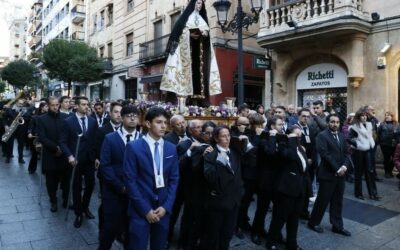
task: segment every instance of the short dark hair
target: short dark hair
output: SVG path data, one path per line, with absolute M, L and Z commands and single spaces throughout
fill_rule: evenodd
M 123 107 L 122 104 L 121 104 L 117 102 L 112 102 L 110 105 L 110 109 L 111 113 L 116 106 Z
M 211 121 L 208 121 L 202 125 L 202 132 L 206 132 L 204 131 L 209 127 L 211 127 L 215 129 L 216 125 L 215 123 Z
M 301 128 L 297 125 L 292 125 L 288 128 L 288 132 L 291 133 L 293 133 L 295 129 L 299 129 Z
M 297 113 L 298 116 L 300 116 L 302 112 L 307 112 L 311 113 L 310 109 L 306 108 L 304 108 L 300 109 Z
M 61 103 L 66 99 L 72 99 L 68 96 L 61 96 L 59 100 L 60 104 Z
M 89 101 L 89 99 L 85 96 L 80 96 L 75 98 L 75 103 L 78 105 L 80 105 L 81 101 L 84 100 Z
M 268 119 L 267 124 L 266 126 L 268 130 L 271 130 L 272 129 L 272 125 L 276 125 L 277 120 L 279 119 L 284 120 L 279 116 L 273 116 L 272 118 Z
M 121 116 L 124 116 L 128 114 L 133 114 L 137 115 L 139 114 L 138 110 L 135 106 L 129 105 L 125 106 L 123 106 L 121 110 Z
M 286 107 L 285 107 L 281 105 L 280 105 L 276 107 L 275 106 L 275 111 L 277 109 L 281 109 L 285 111 L 286 111 Z
M 104 106 L 102 102 L 96 102 L 94 105 L 94 107 L 99 106 L 101 106 L 103 109 Z
M 313 104 L 314 105 L 321 105 L 319 106 L 323 107 L 323 102 L 320 100 L 316 100 L 318 101 L 314 101 Z
M 331 117 L 337 117 L 339 120 L 340 122 L 340 118 L 338 114 L 334 113 L 330 114 L 326 117 L 326 122 L 329 123 Z
M 257 113 L 252 113 L 254 114 L 250 114 L 248 119 L 249 119 L 250 124 L 253 125 L 260 125 L 264 124 L 265 121 L 263 116 L 261 114 Z
M 169 115 L 166 111 L 166 110 L 160 107 L 151 107 L 146 113 L 145 117 L 145 121 L 149 121 L 152 122 L 156 117 L 163 116 L 167 119 L 169 119 Z
M 216 143 L 217 141 L 217 137 L 218 139 L 219 134 L 222 129 L 227 129 L 230 133 L 229 127 L 225 125 L 219 125 L 215 127 L 213 131 L 213 139 Z
M 250 107 L 245 103 L 241 105 L 238 107 L 238 113 L 240 113 L 244 110 L 246 109 L 250 109 Z

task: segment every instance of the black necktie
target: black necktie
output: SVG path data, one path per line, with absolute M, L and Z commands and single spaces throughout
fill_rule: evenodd
M 337 134 L 333 134 L 334 137 L 337 142 L 337 143 L 340 147 L 340 142 Z
M 82 117 L 80 118 L 82 122 L 82 132 L 85 133 L 87 129 L 86 128 L 85 118 L 86 119 L 85 117 Z
M 99 126 L 101 126 L 103 122 L 103 118 L 101 116 L 99 119 Z
M 307 130 L 307 126 L 305 126 L 303 127 L 304 133 L 307 137 L 308 133 Z
M 132 134 L 128 134 L 126 135 L 127 141 L 128 142 L 130 142 L 130 138 L 132 137 Z

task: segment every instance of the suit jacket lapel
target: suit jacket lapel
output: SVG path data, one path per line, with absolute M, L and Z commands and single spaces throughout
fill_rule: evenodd
M 83 133 L 83 131 L 80 123 L 77 116 L 75 115 L 74 114 L 75 125 L 77 129 L 77 131 L 80 131 L 80 133 Z
M 150 148 L 147 142 L 143 139 L 140 139 L 143 141 L 141 142 L 146 156 L 149 158 L 147 159 L 151 161 L 148 162 L 151 162 L 151 167 L 153 170 L 153 159 Z

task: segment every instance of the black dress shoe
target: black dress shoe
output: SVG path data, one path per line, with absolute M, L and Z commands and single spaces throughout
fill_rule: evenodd
M 76 228 L 80 228 L 82 224 L 83 218 L 83 216 L 81 215 L 77 215 L 75 220 L 74 223 L 74 227 Z
M 278 249 L 277 245 L 273 244 L 267 244 L 266 247 L 267 250 L 278 250 Z
M 364 200 L 364 196 L 362 195 L 357 195 L 355 196 L 357 199 Z
M 351 233 L 348 231 L 344 229 L 338 229 L 334 227 L 332 229 L 333 234 L 334 233 L 340 234 L 344 236 L 349 236 L 347 237 L 351 236 Z
M 87 209 L 84 213 L 87 218 L 89 219 L 93 219 L 96 217 L 90 212 L 91 211 Z
M 309 223 L 307 223 L 308 228 L 309 228 L 314 231 L 318 233 L 323 233 L 323 228 L 321 226 L 317 225 L 316 226 L 312 225 Z
M 21 157 L 18 161 L 20 164 L 24 164 L 25 162 Z
M 301 220 L 307 220 L 307 222 L 310 218 L 310 214 L 302 214 L 300 217 Z
M 57 208 L 57 203 L 52 203 L 51 206 L 50 211 L 54 213 L 57 212 L 58 206 Z
M 261 243 L 261 239 L 260 236 L 256 234 L 252 234 L 251 236 L 251 240 L 254 244 L 259 245 L 261 245 L 262 241 Z
M 372 200 L 379 201 L 383 198 L 377 195 L 371 195 L 370 198 Z

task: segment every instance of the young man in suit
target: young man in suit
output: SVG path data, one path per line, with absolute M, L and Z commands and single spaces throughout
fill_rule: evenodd
M 75 114 L 70 116 L 64 121 L 60 139 L 60 146 L 70 165 L 76 168 L 73 178 L 73 201 L 76 218 L 73 225 L 77 228 L 81 226 L 83 218 L 83 212 L 89 220 L 95 218 L 88 208 L 95 183 L 94 175 L 95 171 L 94 163 L 95 159 L 94 146 L 94 140 L 97 127 L 96 121 L 91 117 L 87 115 L 89 108 L 89 102 L 87 97 L 78 97 L 75 102 L 77 110 Z M 76 151 L 78 135 L 82 134 L 78 151 L 78 158 L 74 155 Z M 85 185 L 84 192 L 82 197 L 82 177 L 83 175 Z
M 96 102 L 94 105 L 94 111 L 95 111 L 92 115 L 92 116 L 96 121 L 99 128 L 103 126 L 103 125 L 108 123 L 109 119 L 110 121 L 109 115 L 104 109 L 104 104 L 101 102 Z
M 99 249 L 110 249 L 114 240 L 127 232 L 128 221 L 126 215 L 128 203 L 128 198 L 126 188 L 123 177 L 123 163 L 124 153 L 126 145 L 142 137 L 139 131 L 136 131 L 136 127 L 139 121 L 139 114 L 137 109 L 132 106 L 126 106 L 121 109 L 122 125 L 117 131 L 107 134 L 102 145 L 100 157 L 100 163 L 99 174 L 101 178 L 102 202 L 102 207 L 103 211 L 102 216 L 103 226 L 100 230 L 100 244 Z
M 129 230 L 128 249 L 142 250 L 146 250 L 150 240 L 150 249 L 161 250 L 165 249 L 167 241 L 169 221 L 176 194 L 179 177 L 179 173 L 178 158 L 175 145 L 163 139 L 167 125 L 167 121 L 168 115 L 164 109 L 157 107 L 153 107 L 148 110 L 145 117 L 145 125 L 148 130 L 147 135 L 126 146 L 123 165 L 125 176 L 125 184 L 129 199 L 128 211 L 129 221 Z
M 327 117 L 328 128 L 317 135 L 316 140 L 316 148 L 321 157 L 321 163 L 318 170 L 319 188 L 318 193 L 311 215 L 308 225 L 309 228 L 319 233 L 323 233 L 323 230 L 319 225 L 323 217 L 328 204 L 330 203 L 330 221 L 332 225 L 332 232 L 346 236 L 350 236 L 352 234 L 343 228 L 342 208 L 343 204 L 343 196 L 345 188 L 345 173 L 350 163 L 347 151 L 346 143 L 343 135 L 338 131 L 340 124 L 340 120 L 337 114 L 332 114 Z

